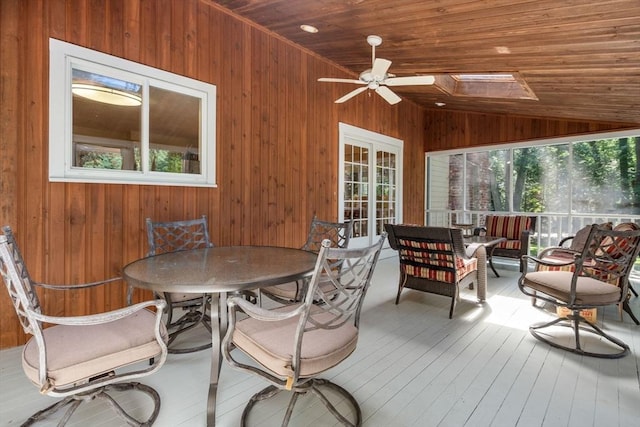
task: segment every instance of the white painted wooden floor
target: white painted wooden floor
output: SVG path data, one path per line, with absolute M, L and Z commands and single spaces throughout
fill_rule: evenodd
M 463 290 L 452 321 L 447 318 L 449 299 L 409 290 L 404 292 L 399 305 L 394 305 L 398 274 L 396 258 L 380 260 L 363 312 L 361 335 L 356 352 L 342 364 L 326 373 L 326 377 L 350 391 L 360 403 L 366 427 L 453 426 L 590 426 L 619 427 L 640 426 L 640 329 L 626 316 L 621 323 L 613 306 L 597 313 L 604 328 L 630 345 L 633 353 L 619 360 L 586 358 L 552 348 L 534 339 L 527 330 L 529 323 L 549 319 L 552 313 L 533 307 L 517 287 L 518 272 L 502 269 L 499 280 L 489 271 L 488 300 L 484 305 L 475 304 L 475 291 Z M 141 380 L 159 390 L 163 406 L 155 427 L 204 426 L 209 367 L 209 351 L 171 356 L 159 373 Z M 0 351 L 0 426 L 18 426 L 34 413 L 54 400 L 42 395 L 26 379 L 20 365 L 20 348 Z M 244 405 L 252 394 L 267 385 L 258 378 L 232 370 L 223 364 L 218 397 L 217 426 L 237 426 Z M 122 424 L 105 405 L 93 402 L 81 405 L 68 426 L 118 426 Z M 291 426 L 334 426 L 334 421 L 311 396 L 298 400 Z M 251 425 L 279 426 L 283 399 L 255 410 Z M 129 393 L 123 405 L 146 408 L 148 403 Z M 640 316 L 640 298 L 632 298 L 633 311 Z

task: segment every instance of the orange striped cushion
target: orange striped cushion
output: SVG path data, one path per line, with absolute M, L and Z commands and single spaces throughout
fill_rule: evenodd
M 477 270 L 477 259 L 473 258 L 468 260 L 458 257 L 453 257 L 453 248 L 451 244 L 445 243 L 437 243 L 421 242 L 403 239 L 397 239 L 400 246 L 400 257 L 409 262 L 401 264 L 402 272 L 408 275 L 448 283 L 454 283 L 473 271 Z
M 531 228 L 531 218 L 523 216 L 498 216 L 488 215 L 485 220 L 485 226 L 487 235 L 492 236 L 498 236 L 507 238 L 509 240 L 519 240 L 522 232 Z

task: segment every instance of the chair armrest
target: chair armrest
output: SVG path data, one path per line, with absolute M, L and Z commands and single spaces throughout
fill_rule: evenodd
M 238 297 L 232 297 L 227 300 L 227 304 L 230 309 L 237 307 L 249 316 L 255 319 L 263 321 L 278 321 L 287 319 L 299 315 L 302 311 L 303 305 L 296 305 L 291 311 L 276 311 L 265 309 L 242 298 Z
M 62 285 L 48 284 L 35 282 L 34 285 L 40 287 L 47 289 L 58 290 L 66 290 L 81 289 L 93 287 L 115 282 L 122 280 L 122 277 L 116 277 L 108 279 L 94 282 L 73 285 Z
M 486 234 L 486 227 L 475 227 L 473 230 L 473 235 L 476 236 L 480 236 L 482 231 L 483 232 Z
M 560 241 L 558 245 L 559 247 L 563 247 L 566 242 L 574 239 L 575 236 L 570 236 L 566 237 L 561 240 Z
M 165 300 L 157 299 L 143 302 L 108 312 L 89 315 L 64 317 L 54 316 L 50 316 L 35 312 L 30 313 L 33 317 L 40 321 L 54 324 L 78 326 L 81 325 L 96 325 L 111 322 L 131 315 L 143 309 L 150 307 L 155 306 L 157 316 L 161 316 L 166 305 Z
M 522 262 L 526 263 L 530 260 L 535 262 L 535 263 L 547 266 L 565 266 L 569 265 L 576 264 L 576 260 L 575 259 L 571 261 L 565 262 L 550 262 L 528 255 L 522 255 L 521 260 L 523 261 Z
M 544 258 L 545 256 L 549 256 L 553 255 L 554 252 L 563 252 L 561 253 L 572 255 L 574 258 L 581 255 L 581 252 L 576 251 L 565 247 L 559 246 L 553 246 L 544 249 L 538 254 L 538 258 Z

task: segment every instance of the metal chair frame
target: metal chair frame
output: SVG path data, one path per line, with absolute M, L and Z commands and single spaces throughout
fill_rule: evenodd
M 148 246 L 147 256 L 155 256 L 163 253 L 214 247 L 214 245 L 210 240 L 206 214 L 197 219 L 165 222 L 154 222 L 149 218 L 145 220 L 146 225 Z M 194 347 L 180 348 L 172 345 L 179 335 L 202 324 L 211 335 L 210 315 L 206 312 L 210 309 L 210 298 L 208 294 L 193 295 L 186 299 L 179 299 L 176 294 L 165 292 L 160 295 L 167 303 L 166 314 L 166 326 L 169 331 L 169 353 L 176 354 L 189 353 L 211 348 L 211 341 Z M 174 310 L 180 308 L 187 312 L 174 321 Z
M 591 229 L 587 243 L 581 253 L 576 253 L 575 259 L 565 263 L 549 262 L 527 255 L 522 258 L 525 265 L 530 261 L 537 264 L 555 267 L 566 265 L 576 265 L 573 272 L 536 271 L 523 273 L 517 284 L 523 293 L 535 299 L 539 299 L 559 307 L 567 307 L 571 313 L 566 316 L 559 316 L 551 321 L 537 323 L 530 326 L 530 333 L 536 338 L 554 347 L 587 356 L 603 358 L 621 358 L 629 352 L 629 346 L 617 338 L 607 334 L 604 330 L 581 315 L 581 310 L 622 303 L 628 297 L 628 278 L 636 258 L 640 252 L 640 230 L 628 231 L 620 231 L 603 229 L 594 224 Z M 617 286 L 620 290 L 618 300 L 614 302 L 582 302 L 580 298 L 580 280 L 586 278 Z M 613 352 L 598 352 L 584 350 L 581 340 L 581 332 L 596 335 L 614 344 Z M 541 275 L 559 273 L 565 274 L 570 282 L 568 297 L 561 292 L 550 289 L 548 285 L 538 286 Z M 568 346 L 557 341 L 548 333 L 538 332 L 555 325 L 573 328 L 574 346 Z
M 237 297 L 233 297 L 228 300 L 229 312 L 229 326 L 222 343 L 222 353 L 225 360 L 235 369 L 256 374 L 271 384 L 253 396 L 249 401 L 242 414 L 241 426 L 245 426 L 251 410 L 256 403 L 268 399 L 285 390 L 292 392 L 282 423 L 282 427 L 288 424 L 299 396 L 308 393 L 315 395 L 336 418 L 340 424 L 348 426 L 360 426 L 362 421 L 361 411 L 357 402 L 349 392 L 328 380 L 317 378 L 318 373 L 309 373 L 305 376 L 301 375 L 301 359 L 303 351 L 303 339 L 306 333 L 322 329 L 327 330 L 334 330 L 348 323 L 358 328 L 362 305 L 365 296 L 386 235 L 384 232 L 379 241 L 370 247 L 349 249 L 345 248 L 332 248 L 330 239 L 322 243 L 313 275 L 304 302 L 272 310 L 268 310 Z M 253 318 L 265 323 L 281 321 L 298 317 L 297 326 L 290 361 L 291 373 L 285 377 L 272 371 L 255 358 L 255 364 L 248 364 L 233 357 L 232 350 L 246 352 L 233 340 L 238 322 L 236 312 L 239 310 Z M 323 389 L 329 389 L 341 396 L 350 406 L 352 421 L 334 406 L 324 393 Z M 330 292 L 324 292 L 322 283 L 331 282 Z
M 333 248 L 347 248 L 353 231 L 353 221 L 339 222 L 335 222 L 320 220 L 314 215 L 311 222 L 306 242 L 301 248 L 303 250 L 318 253 L 324 240 L 329 239 Z M 304 300 L 307 282 L 301 280 L 287 284 L 263 288 L 260 291 L 261 294 L 280 304 L 288 304 Z
M 44 315 L 36 291 L 36 287 L 57 291 L 68 291 L 80 289 L 87 289 L 120 281 L 120 277 L 92 283 L 69 285 L 57 285 L 38 283 L 31 279 L 12 231 L 7 225 L 2 228 L 4 234 L 0 236 L 0 270 L 24 332 L 31 335 L 39 351 L 38 382 L 42 394 L 63 399 L 32 415 L 22 425 L 27 426 L 44 419 L 63 408 L 68 408 L 56 425 L 63 426 L 67 423 L 81 403 L 97 399 L 105 401 L 126 424 L 133 426 L 150 426 L 158 416 L 160 405 L 160 397 L 154 389 L 138 382 L 128 381 L 154 373 L 163 365 L 167 357 L 166 336 L 165 329 L 162 323 L 162 311 L 166 304 L 163 300 L 147 301 L 109 312 L 91 315 L 67 317 Z M 50 357 L 45 342 L 44 324 L 73 326 L 78 327 L 111 323 L 151 307 L 155 307 L 155 337 L 161 352 L 150 360 L 138 361 L 147 367 L 128 368 L 122 371 L 116 366 L 109 372 L 96 372 L 94 376 L 73 384 L 57 384 L 49 376 Z M 153 402 L 153 410 L 146 420 L 141 421 L 131 416 L 110 396 L 109 392 L 137 390 L 149 396 Z

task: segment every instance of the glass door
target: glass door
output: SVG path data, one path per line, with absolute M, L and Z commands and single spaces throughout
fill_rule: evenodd
M 340 166 L 342 170 L 340 177 L 340 219 L 354 221 L 354 229 L 350 247 L 360 247 L 372 244 L 383 231 L 385 223 L 400 223 L 402 218 L 401 211 L 402 141 L 393 138 L 340 123 Z

